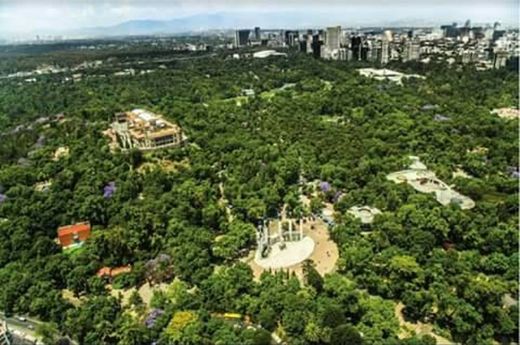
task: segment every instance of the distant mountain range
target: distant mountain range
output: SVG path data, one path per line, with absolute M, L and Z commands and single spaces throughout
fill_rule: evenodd
M 68 35 L 95 37 L 106 36 L 145 35 L 199 32 L 214 30 L 220 30 L 244 28 L 253 29 L 254 26 L 259 26 L 264 29 L 288 28 L 300 29 L 322 27 L 328 25 L 340 25 L 348 27 L 359 26 L 363 24 L 372 26 L 376 25 L 395 26 L 420 26 L 435 25 L 439 23 L 428 23 L 423 20 L 408 20 L 383 23 L 363 23 L 347 20 L 345 14 L 332 15 L 328 13 L 305 13 L 299 12 L 254 13 L 225 13 L 203 14 L 169 20 L 131 20 L 113 26 L 85 28 L 76 30 Z
M 218 14 L 211 15 L 197 15 L 188 17 L 169 20 L 133 20 L 124 22 L 113 26 L 105 27 L 97 27 L 80 29 L 75 33 L 92 36 L 107 35 L 113 36 L 126 35 L 142 35 L 151 34 L 174 33 L 193 31 L 202 31 L 210 29 L 231 28 L 232 20 L 228 17 Z
M 453 20 L 442 20 L 431 18 L 395 18 L 390 15 L 387 20 L 382 20 L 375 17 L 368 20 L 352 10 L 345 10 L 321 12 L 298 9 L 291 12 L 284 11 L 270 12 L 227 12 L 199 14 L 167 20 L 154 20 L 144 19 L 132 20 L 109 26 L 99 27 L 89 27 L 63 31 L 55 30 L 47 30 L 36 33 L 20 33 L 0 32 L 0 38 L 22 37 L 28 40 L 34 39 L 36 34 L 43 36 L 48 35 L 70 38 L 96 38 L 134 35 L 189 34 L 205 32 L 215 30 L 231 30 L 243 28 L 252 29 L 256 26 L 266 29 L 294 29 L 298 30 L 339 25 L 345 28 L 378 27 L 438 27 L 442 24 L 450 24 Z M 463 22 L 462 17 L 458 22 Z

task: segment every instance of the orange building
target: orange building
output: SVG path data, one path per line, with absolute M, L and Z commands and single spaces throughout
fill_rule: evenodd
M 81 222 L 83 223 L 78 223 L 71 225 L 63 226 L 58 228 L 58 238 L 60 245 L 64 248 L 75 244 L 79 244 L 83 242 L 90 237 L 91 227 L 89 222 Z
M 112 268 L 108 267 L 104 267 L 98 270 L 97 275 L 99 278 L 108 277 L 112 278 L 123 273 L 128 273 L 132 270 L 130 265 L 126 265 L 128 266 L 123 266 Z

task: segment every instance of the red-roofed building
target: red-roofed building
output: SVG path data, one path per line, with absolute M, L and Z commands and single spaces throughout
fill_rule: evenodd
M 89 222 L 81 222 L 83 223 L 78 223 L 71 225 L 63 226 L 58 228 L 58 240 L 62 248 L 68 247 L 75 244 L 79 244 L 83 242 L 90 237 L 91 227 Z

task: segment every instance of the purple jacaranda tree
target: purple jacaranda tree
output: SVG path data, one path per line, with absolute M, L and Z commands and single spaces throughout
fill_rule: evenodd
M 114 181 L 110 181 L 104 188 L 103 198 L 111 198 L 116 191 L 116 186 Z
M 322 181 L 320 184 L 320 190 L 325 193 L 329 192 L 331 190 L 331 186 L 330 183 L 326 182 L 327 181 Z
M 149 313 L 145 320 L 145 324 L 147 328 L 151 328 L 155 325 L 157 318 L 164 314 L 164 310 L 156 308 Z

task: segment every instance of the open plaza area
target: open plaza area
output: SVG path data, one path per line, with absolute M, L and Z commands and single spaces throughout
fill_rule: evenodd
M 333 272 L 339 255 L 338 247 L 329 237 L 328 225 L 321 218 L 309 219 L 303 225 L 303 237 L 302 241 L 286 242 L 286 248 L 281 250 L 278 244 L 273 245 L 271 250 L 268 256 L 264 258 L 258 258 L 256 250 L 251 251 L 247 257 L 241 260 L 249 264 L 253 271 L 254 276 L 257 280 L 264 271 L 276 271 L 281 270 L 293 272 L 301 279 L 303 278 L 302 263 L 308 259 L 314 262 L 316 270 L 322 275 Z

